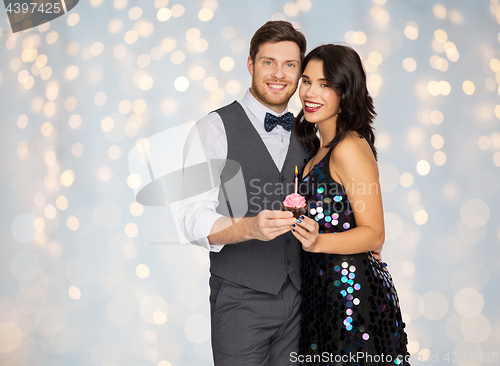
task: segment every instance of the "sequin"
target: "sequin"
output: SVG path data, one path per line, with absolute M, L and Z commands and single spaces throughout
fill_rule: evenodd
M 402 365 L 407 366 L 403 357 L 409 355 L 406 349 L 407 339 L 399 307 L 399 300 L 386 265 L 374 260 L 371 253 L 348 255 L 328 254 L 303 252 L 302 271 L 303 278 L 302 297 L 302 315 L 300 345 L 301 355 L 320 355 L 325 351 L 334 354 L 346 354 L 360 352 L 391 355 L 393 360 L 399 355 L 403 355 L 400 360 Z M 313 168 L 310 174 L 301 182 L 300 192 L 304 191 L 309 210 L 309 217 L 318 222 L 320 232 L 333 234 L 347 231 L 357 227 L 347 194 L 343 186 L 332 179 L 328 165 L 329 152 L 322 161 Z

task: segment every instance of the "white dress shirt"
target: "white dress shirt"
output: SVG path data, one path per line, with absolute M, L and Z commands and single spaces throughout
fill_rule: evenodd
M 182 205 L 179 214 L 180 225 L 187 239 L 192 243 L 216 252 L 220 251 L 225 245 L 211 245 L 207 238 L 214 223 L 223 216 L 215 211 L 218 205 L 219 186 L 217 186 L 196 197 L 196 201 Z M 210 113 L 196 123 L 190 133 L 190 137 L 197 132 L 200 137 L 201 146 L 190 142 L 192 139 L 188 137 L 184 152 L 184 166 L 190 166 L 199 161 L 201 156 L 205 156 L 206 161 L 213 159 L 227 159 L 228 145 L 225 129 L 221 117 L 216 113 Z M 248 90 L 242 100 L 237 101 L 243 108 L 246 114 L 263 141 L 279 171 L 281 171 L 288 150 L 291 133 L 278 124 L 271 132 L 266 132 L 264 122 L 266 113 L 270 113 L 276 116 L 280 116 L 288 112 L 288 107 L 283 113 L 278 114 L 260 103 Z M 220 176 L 225 164 L 219 164 L 212 173 L 213 176 Z

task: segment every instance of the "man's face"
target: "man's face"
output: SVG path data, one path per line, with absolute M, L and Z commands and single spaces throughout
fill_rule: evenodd
M 247 64 L 248 69 L 252 77 L 251 93 L 257 100 L 270 109 L 278 113 L 282 113 L 285 109 L 289 100 L 297 88 L 300 71 L 300 49 L 296 43 L 288 41 L 273 43 L 265 43 L 261 45 L 255 57 L 254 63 L 249 56 Z

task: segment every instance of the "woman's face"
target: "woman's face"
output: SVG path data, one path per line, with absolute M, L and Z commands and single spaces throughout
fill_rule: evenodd
M 325 79 L 323 72 L 323 62 L 318 60 L 311 60 L 307 65 L 302 76 L 302 82 L 299 90 L 299 94 L 304 112 L 305 119 L 311 123 L 320 123 L 328 120 L 335 122 L 340 108 L 339 105 L 341 99 L 339 95 L 330 87 Z

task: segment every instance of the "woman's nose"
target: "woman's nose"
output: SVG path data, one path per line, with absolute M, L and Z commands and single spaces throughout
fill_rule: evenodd
M 311 85 L 309 85 L 306 90 L 305 96 L 308 97 L 316 97 L 317 95 L 317 94 L 314 87 Z

